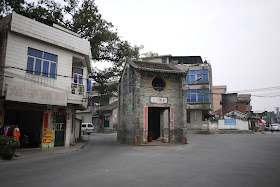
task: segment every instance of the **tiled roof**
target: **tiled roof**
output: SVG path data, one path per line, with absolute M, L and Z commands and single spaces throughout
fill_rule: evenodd
M 114 102 L 99 109 L 98 112 L 108 111 L 112 111 L 114 109 L 118 107 L 118 101 L 117 101 L 115 102 Z
M 182 71 L 174 66 L 175 65 L 167 64 L 157 63 L 153 62 L 135 61 L 128 61 L 128 63 L 132 65 L 134 68 L 145 71 L 159 72 L 166 73 L 182 74 L 186 74 L 186 72 L 184 71 Z

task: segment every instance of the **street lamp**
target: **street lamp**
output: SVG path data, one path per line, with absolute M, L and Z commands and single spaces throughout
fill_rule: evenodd
M 198 77 L 194 82 L 190 83 L 190 85 L 195 83 L 200 80 L 201 80 L 201 77 Z

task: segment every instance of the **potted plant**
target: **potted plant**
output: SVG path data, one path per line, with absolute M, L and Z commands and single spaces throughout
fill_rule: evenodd
M 20 144 L 19 140 L 18 140 L 12 136 L 0 136 L 0 155 L 1 155 L 3 159 L 7 159 L 7 160 L 12 158 L 14 155 L 15 150 L 20 146 Z

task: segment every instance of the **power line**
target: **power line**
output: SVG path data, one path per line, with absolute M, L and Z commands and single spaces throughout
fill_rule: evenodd
M 22 71 L 35 73 L 41 73 L 49 75 L 53 75 L 66 78 L 70 78 L 72 79 L 75 77 L 60 74 L 54 73 L 56 74 L 50 73 L 46 73 L 39 71 L 32 71 L 25 69 L 13 66 L 2 66 L 1 68 L 0 66 L 0 70 L 6 68 L 16 69 Z M 254 92 L 260 92 L 267 91 L 280 90 L 280 86 L 275 86 L 273 87 L 269 87 L 253 89 L 243 90 L 236 91 L 232 91 L 231 93 L 235 93 Z M 21 76 L 19 75 L 14 73 L 8 72 L 10 75 L 13 74 L 12 76 L 19 77 L 17 78 L 22 78 L 29 81 L 34 82 L 35 82 L 38 84 L 44 85 L 48 87 L 49 87 L 63 91 L 66 91 L 60 88 L 50 85 L 45 84 L 47 83 L 41 83 L 43 82 L 37 81 L 37 83 L 35 80 L 26 78 L 27 77 Z M 280 97 L 280 95 L 252 95 L 250 96 L 257 97 L 272 97 L 270 98 L 276 97 Z M 150 86 L 140 85 L 125 83 L 125 85 L 134 86 L 136 86 L 148 88 L 153 88 Z M 217 95 L 222 95 L 219 93 L 210 93 L 208 94 Z M 77 78 L 80 79 L 87 80 L 90 78 Z M 178 89 L 174 89 L 168 88 L 170 90 L 176 90 Z M 93 77 L 98 77 L 96 76 L 90 76 Z
M 236 92 L 240 93 L 243 92 L 252 92 L 267 91 L 276 90 L 280 89 L 280 86 L 276 86 L 274 87 L 267 87 L 263 88 L 251 89 L 246 90 L 232 91 L 233 93 Z
M 15 69 L 19 70 L 24 71 L 31 74 L 35 73 L 36 76 L 36 73 L 50 76 L 51 75 L 62 77 L 67 78 L 71 78 L 71 79 L 75 77 L 60 74 L 54 73 L 45 73 L 40 71 L 36 71 L 30 70 L 25 69 L 13 66 L 2 66 L 1 65 L 0 70 L 2 69 L 6 69 L 10 68 L 11 69 Z M 80 79 L 87 80 L 90 78 L 77 78 Z M 92 76 L 91 74 L 91 77 L 98 77 L 96 76 Z M 37 75 L 40 76 L 42 75 Z

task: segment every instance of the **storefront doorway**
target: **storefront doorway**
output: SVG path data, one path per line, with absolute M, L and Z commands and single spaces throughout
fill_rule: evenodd
M 66 117 L 64 113 L 57 113 L 56 115 L 55 132 L 55 142 L 54 146 L 56 147 L 60 146 L 64 146 L 64 136 L 65 132 L 64 134 L 65 127 Z
M 35 148 L 40 147 L 41 143 L 42 131 L 43 111 L 22 110 L 8 109 L 6 111 L 5 109 L 4 125 L 8 126 L 10 125 L 17 126 L 19 127 L 21 136 L 20 137 L 20 141 L 21 147 L 28 148 Z

